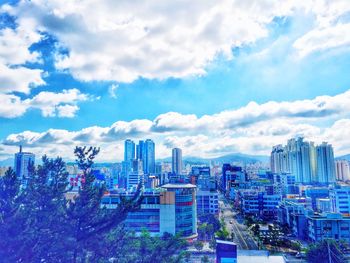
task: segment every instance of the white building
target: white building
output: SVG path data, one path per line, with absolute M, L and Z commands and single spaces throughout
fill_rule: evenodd
M 316 206 L 318 211 L 323 212 L 330 212 L 332 211 L 331 206 L 331 200 L 328 198 L 320 198 L 316 199 Z
M 196 194 L 197 208 L 198 215 L 199 214 L 203 214 L 201 215 L 209 214 L 219 215 L 219 210 L 218 197 L 219 195 L 217 191 L 198 190 Z
M 346 160 L 337 160 L 335 161 L 336 173 L 336 179 L 340 181 L 346 181 L 350 180 L 350 166 L 348 161 Z

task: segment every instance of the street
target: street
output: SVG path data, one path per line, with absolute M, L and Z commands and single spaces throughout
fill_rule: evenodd
M 246 226 L 238 222 L 236 217 L 236 213 L 234 212 L 233 212 L 232 208 L 225 200 L 223 196 L 222 195 L 219 202 L 220 208 L 220 217 L 223 217 L 226 225 L 226 227 L 230 234 L 234 233 L 233 234 L 233 241 L 238 244 L 237 245 L 238 249 L 249 250 L 258 250 L 258 247 L 253 239 L 247 231 Z

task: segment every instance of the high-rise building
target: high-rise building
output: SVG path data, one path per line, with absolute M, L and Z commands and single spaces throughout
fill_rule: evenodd
M 179 148 L 176 148 L 172 149 L 172 173 L 177 174 L 181 174 L 182 172 L 182 150 Z
M 336 175 L 336 179 L 340 181 L 349 181 L 350 179 L 350 166 L 348 161 L 346 160 L 337 160 L 335 161 Z
M 14 170 L 22 185 L 26 185 L 29 177 L 30 176 L 29 165 L 34 165 L 35 160 L 35 156 L 33 153 L 27 152 L 23 152 L 22 150 L 22 146 L 20 146 L 19 152 L 15 154 L 14 166 Z
M 129 162 L 131 162 L 134 158 L 135 160 L 135 144 L 132 140 L 128 139 L 126 139 L 124 145 L 124 161 Z
M 144 160 L 143 159 L 144 143 L 144 141 L 142 140 L 140 140 L 138 145 L 136 147 L 136 159 Z
M 126 188 L 129 189 L 133 188 L 137 188 L 140 183 L 142 187 L 144 184 L 144 175 L 142 167 L 142 161 L 137 159 L 133 159 L 135 160 L 132 160 L 132 166 L 131 170 L 127 175 Z
M 317 164 L 317 174 L 318 182 L 323 183 L 333 183 L 336 181 L 335 172 L 335 166 L 334 155 L 332 145 L 328 144 L 325 142 L 321 143 L 323 144 L 317 146 L 316 148 Z
M 138 147 L 141 148 L 142 148 L 142 157 L 144 172 L 146 174 L 150 174 L 155 173 L 155 144 L 152 139 L 147 139 L 144 143 L 142 147 Z
M 331 145 L 324 143 L 316 147 L 313 142 L 304 141 L 302 137 L 289 139 L 286 146 L 278 145 L 273 147 L 270 159 L 271 171 L 274 173 L 290 173 L 294 175 L 297 183 L 301 183 L 308 184 L 316 182 L 323 183 L 329 183 L 334 182 L 333 177 L 334 163 L 333 168 L 330 162 L 334 162 L 333 149 Z

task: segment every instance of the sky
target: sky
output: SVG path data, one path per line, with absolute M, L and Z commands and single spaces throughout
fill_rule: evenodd
M 300 136 L 317 143 L 327 141 L 333 145 L 336 157 L 350 153 L 350 0 L 228 0 L 216 1 L 208 0 L 138 1 L 88 0 L 84 1 L 40 0 L 0 1 L 0 160 L 12 157 L 20 145 L 37 155 L 59 156 L 72 160 L 75 145 L 89 145 L 101 147 L 98 161 L 120 161 L 123 157 L 123 140 L 130 138 L 136 141 L 151 137 L 156 143 L 156 158 L 170 157 L 172 147 L 180 147 L 186 156 L 215 157 L 236 152 L 255 155 L 268 155 L 275 144 L 285 144 L 289 138 Z

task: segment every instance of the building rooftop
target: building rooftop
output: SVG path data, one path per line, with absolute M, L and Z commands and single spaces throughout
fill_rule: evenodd
M 170 184 L 166 184 L 160 187 L 164 188 L 196 188 L 196 185 L 190 184 L 173 183 L 168 183 Z
M 219 240 L 217 238 L 216 243 L 224 244 L 235 245 L 237 244 L 231 241 Z

